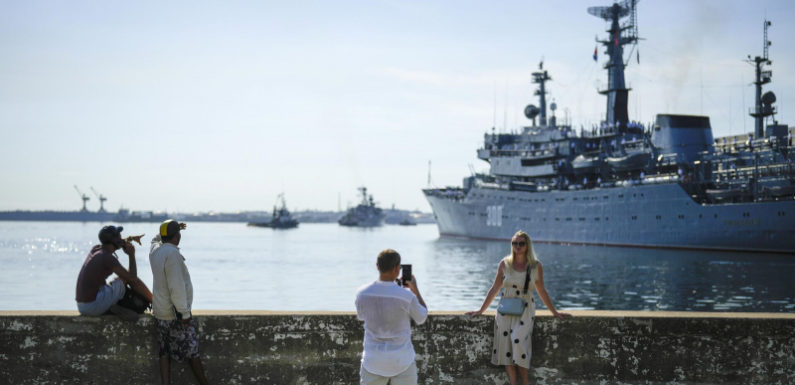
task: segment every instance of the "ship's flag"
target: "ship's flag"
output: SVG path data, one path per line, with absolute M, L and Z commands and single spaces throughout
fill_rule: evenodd
M 598 61 L 598 46 L 596 46 L 594 50 L 593 56 L 593 60 L 596 61 Z

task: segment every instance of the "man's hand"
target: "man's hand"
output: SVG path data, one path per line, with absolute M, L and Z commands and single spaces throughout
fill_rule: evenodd
M 186 228 L 186 223 L 182 222 L 179 223 L 180 230 L 185 230 Z
M 412 274 L 410 278 L 410 280 L 406 281 L 406 286 L 411 290 L 416 292 L 418 290 L 415 276 Z
M 130 242 L 125 242 L 123 246 L 122 247 L 123 252 L 129 256 L 132 257 L 136 256 L 135 255 L 135 249 L 134 245 Z
M 129 236 L 125 238 L 124 239 L 125 242 L 129 243 L 136 242 L 140 245 L 142 245 L 141 240 L 141 238 L 146 234 L 140 234 L 142 235 L 133 236 Z

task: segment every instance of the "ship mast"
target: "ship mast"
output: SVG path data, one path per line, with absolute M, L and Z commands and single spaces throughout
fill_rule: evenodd
M 538 84 L 539 88 L 535 91 L 535 95 L 539 95 L 540 110 L 539 112 L 540 126 L 547 126 L 546 107 L 546 93 L 545 86 L 545 82 L 553 79 L 548 75 L 547 71 L 543 69 L 543 60 L 539 64 L 539 71 L 532 73 L 533 78 L 532 83 Z
M 772 44 L 768 39 L 768 28 L 772 23 L 765 19 L 764 24 L 763 57 L 756 56 L 752 60 L 749 54 L 746 61 L 755 66 L 755 110 L 749 114 L 755 119 L 755 125 L 754 138 L 762 138 L 764 135 L 764 118 L 775 114 L 775 108 L 771 106 L 772 102 L 768 103 L 764 103 L 763 99 L 762 90 L 763 85 L 771 82 L 772 74 L 772 70 L 765 70 L 764 66 L 773 64 L 768 55 L 768 47 Z
M 627 126 L 628 118 L 628 89 L 625 84 L 624 70 L 626 66 L 623 59 L 623 45 L 634 44 L 638 41 L 635 6 L 638 0 L 625 0 L 620 3 L 616 3 L 608 7 L 588 7 L 588 13 L 610 22 L 610 27 L 607 31 L 611 37 L 607 40 L 597 40 L 597 42 L 605 46 L 608 54 L 609 60 L 604 67 L 608 72 L 608 88 L 598 92 L 607 96 L 606 117 L 606 123 L 618 128 L 619 132 L 624 132 Z M 619 25 L 620 19 L 629 16 L 628 22 L 623 26 Z

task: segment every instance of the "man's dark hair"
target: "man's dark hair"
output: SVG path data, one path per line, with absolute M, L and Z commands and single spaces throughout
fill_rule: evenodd
M 177 233 L 167 236 L 161 236 L 161 240 L 164 242 L 169 242 L 173 239 L 175 238 L 176 234 Z
M 384 273 L 392 271 L 395 267 L 399 265 L 401 260 L 400 254 L 396 251 L 392 249 L 385 249 L 378 254 L 377 261 L 377 265 L 379 272 Z

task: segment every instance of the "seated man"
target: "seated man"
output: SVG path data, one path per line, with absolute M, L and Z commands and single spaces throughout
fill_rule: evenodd
M 81 315 L 92 316 L 102 315 L 109 311 L 120 316 L 125 319 L 136 319 L 138 315 L 134 311 L 115 305 L 125 295 L 127 283 L 137 292 L 152 302 L 152 294 L 146 286 L 137 276 L 137 271 L 134 246 L 121 238 L 122 227 L 110 226 L 104 226 L 99 233 L 100 245 L 95 245 L 88 254 L 79 274 L 76 287 L 76 299 L 78 309 Z M 115 253 L 119 249 L 129 256 L 129 271 L 121 265 Z M 112 280 L 110 284 L 106 284 L 106 279 L 111 273 L 115 273 L 119 279 Z

